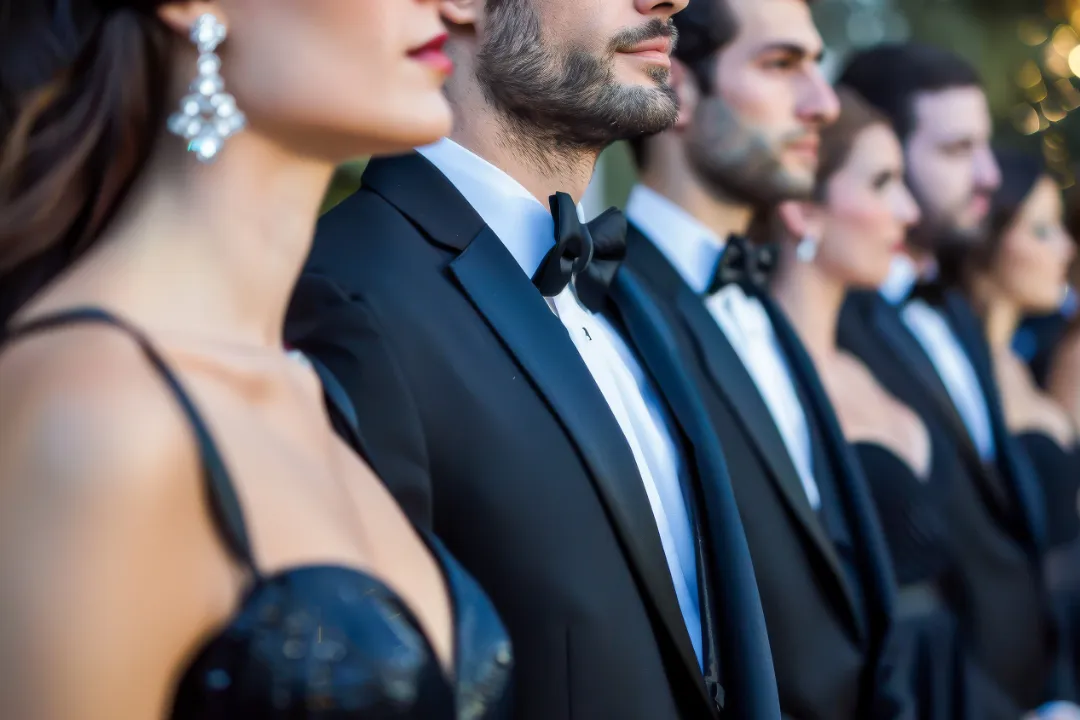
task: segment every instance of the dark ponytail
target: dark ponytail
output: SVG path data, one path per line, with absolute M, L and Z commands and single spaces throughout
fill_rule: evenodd
M 74 0 L 0 0 L 0 55 L 4 68 L 0 75 L 0 328 L 27 299 L 89 249 L 115 214 L 146 161 L 166 115 L 172 35 L 153 13 L 155 2 L 103 3 Z

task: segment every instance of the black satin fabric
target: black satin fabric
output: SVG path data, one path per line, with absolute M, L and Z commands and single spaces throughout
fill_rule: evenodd
M 448 677 L 409 606 L 379 579 L 356 569 L 336 566 L 302 566 L 264 577 L 255 562 L 239 498 L 210 431 L 181 382 L 142 332 L 100 308 L 81 308 L 44 317 L 8 331 L 2 341 L 71 324 L 108 325 L 130 335 L 171 392 L 192 428 L 203 465 L 208 503 L 215 525 L 231 555 L 252 577 L 251 585 L 234 616 L 206 643 L 183 674 L 174 696 L 172 720 L 501 720 L 510 716 L 506 699 L 512 663 L 509 639 L 494 609 L 481 589 L 432 535 L 420 533 L 442 571 L 454 610 L 454 677 Z
M 455 609 L 455 678 L 447 677 L 409 608 L 384 584 L 370 575 L 342 567 L 305 567 L 262 580 L 247 597 L 237 615 L 207 645 L 188 670 L 177 690 L 172 720 L 274 719 L 367 720 L 494 720 L 507 717 L 501 703 L 510 674 L 510 646 L 495 613 L 477 586 L 433 540 L 430 547 L 443 568 Z

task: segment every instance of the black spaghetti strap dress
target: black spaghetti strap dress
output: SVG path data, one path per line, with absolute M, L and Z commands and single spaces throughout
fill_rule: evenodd
M 867 477 L 893 562 L 899 589 L 894 629 L 895 657 L 918 703 L 917 716 L 922 720 L 954 720 L 975 717 L 965 690 L 965 661 L 956 619 L 944 596 L 941 585 L 950 562 L 946 544 L 946 510 L 951 484 L 951 471 L 943 457 L 934 456 L 930 478 L 921 480 L 906 462 L 882 445 L 857 442 L 854 447 Z
M 143 333 L 113 315 L 97 308 L 82 308 L 42 317 L 6 331 L 5 342 L 34 333 L 74 324 L 99 324 L 114 327 L 133 338 L 183 410 L 198 443 L 207 495 L 217 530 L 233 558 L 248 571 L 251 581 L 237 613 L 202 647 L 176 686 L 171 718 L 179 720 L 499 720 L 510 717 L 508 690 L 513 665 L 508 637 L 487 596 L 433 536 L 420 533 L 444 574 L 453 610 L 455 650 L 453 678 L 447 676 L 413 613 L 402 599 L 375 576 L 344 566 L 302 566 L 266 576 L 255 561 L 238 496 L 211 433 L 180 381 Z
M 1020 434 L 1017 438 L 1037 469 L 1046 504 L 1048 550 L 1044 561 L 1049 592 L 1058 624 L 1058 662 L 1053 683 L 1054 696 L 1080 703 L 1080 443 L 1067 449 L 1045 433 L 1033 431 Z

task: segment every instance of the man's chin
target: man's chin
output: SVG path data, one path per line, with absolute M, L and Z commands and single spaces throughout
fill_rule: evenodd
M 624 87 L 636 87 L 648 90 L 655 90 L 662 91 L 669 87 L 670 68 L 659 65 L 651 65 L 645 64 L 633 58 L 628 58 L 619 56 L 613 64 L 615 81 Z
M 616 130 L 621 129 L 625 136 L 616 139 L 628 139 L 642 135 L 649 135 L 664 131 L 673 126 L 678 116 L 678 106 L 676 97 L 669 86 L 653 84 L 647 85 L 624 84 L 620 86 L 619 112 L 613 114 L 609 113 L 609 126 Z

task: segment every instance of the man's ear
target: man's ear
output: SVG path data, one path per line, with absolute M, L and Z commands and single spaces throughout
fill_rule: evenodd
M 458 26 L 469 26 L 476 25 L 482 21 L 484 8 L 486 0 L 439 0 L 440 15 L 447 24 Z
M 167 26 L 179 35 L 187 39 L 198 18 L 204 14 L 213 14 L 221 24 L 228 28 L 229 24 L 227 16 L 220 3 L 209 0 L 189 0 L 187 1 L 176 1 L 163 3 L 157 10 L 158 18 Z
M 824 228 L 824 217 L 817 205 L 808 201 L 786 201 L 777 206 L 777 214 L 788 235 L 797 240 L 810 236 L 820 239 Z
M 670 85 L 675 91 L 679 107 L 679 113 L 674 128 L 681 131 L 688 127 L 693 117 L 700 99 L 700 92 L 695 78 L 685 64 L 673 57 L 671 61 L 671 70 L 669 80 Z

